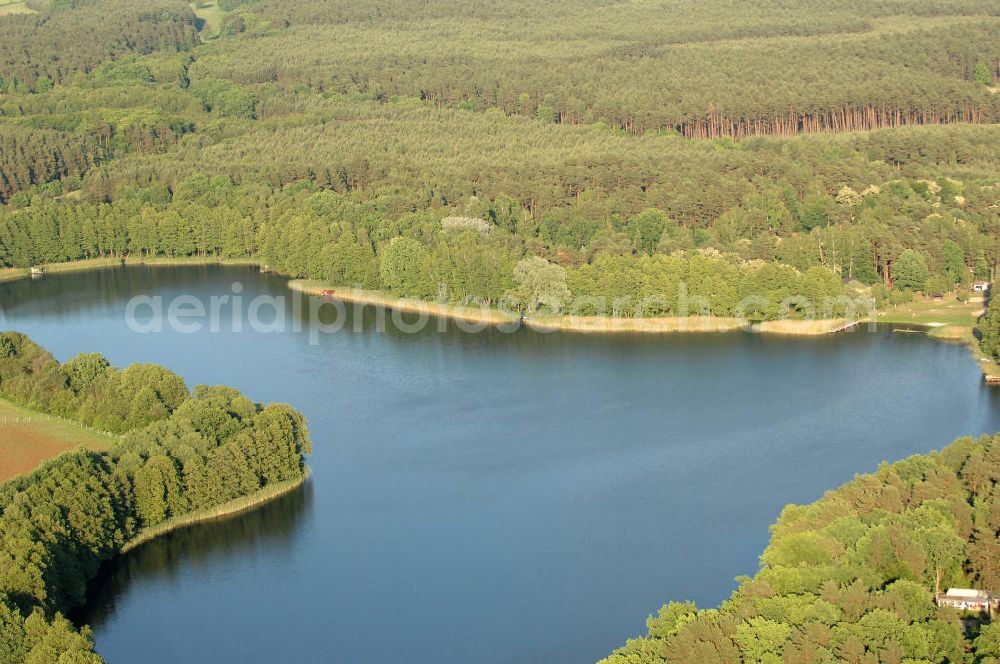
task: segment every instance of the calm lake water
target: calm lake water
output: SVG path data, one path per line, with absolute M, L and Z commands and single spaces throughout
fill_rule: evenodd
M 241 268 L 134 268 L 67 275 L 0 285 L 0 328 L 24 331 L 64 361 L 80 351 L 102 351 L 115 365 L 155 361 L 183 374 L 189 385 L 231 383 L 258 401 L 289 401 L 308 415 L 314 439 L 313 476 L 303 490 L 247 516 L 191 528 L 153 542 L 108 565 L 80 619 L 94 626 L 99 651 L 113 664 L 195 662 L 590 663 L 644 629 L 644 618 L 672 597 L 714 606 L 734 589 L 734 576 L 753 573 L 774 519 L 787 502 L 807 502 L 878 463 L 937 448 L 958 436 L 1000 430 L 1000 393 L 984 388 L 974 359 L 965 348 L 914 335 L 858 332 L 814 340 L 745 334 L 641 336 L 482 332 L 440 331 L 433 325 L 418 335 L 376 328 L 373 310 L 313 345 L 307 333 L 234 332 L 228 321 L 219 332 L 136 334 L 125 323 L 126 302 L 134 295 L 220 295 L 240 281 L 246 301 L 258 295 L 290 296 L 281 279 Z

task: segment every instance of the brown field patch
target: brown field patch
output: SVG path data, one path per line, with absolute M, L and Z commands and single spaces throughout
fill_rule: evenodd
M 66 451 L 82 446 L 98 451 L 107 450 L 117 440 L 111 436 L 89 430 L 71 422 L 26 409 L 0 399 L 0 482 L 33 470 L 44 462 Z

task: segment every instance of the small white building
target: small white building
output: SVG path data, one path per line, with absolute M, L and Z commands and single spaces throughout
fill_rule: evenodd
M 975 292 L 987 292 L 990 288 L 990 282 L 982 281 L 975 281 L 972 286 L 972 290 Z
M 945 606 L 963 610 L 990 612 L 992 605 L 991 598 L 987 592 L 980 590 L 957 588 L 949 588 L 946 593 L 937 595 L 936 602 L 938 606 Z

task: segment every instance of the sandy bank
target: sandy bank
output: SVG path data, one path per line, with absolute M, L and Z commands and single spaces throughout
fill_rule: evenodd
M 842 331 L 857 324 L 846 319 L 759 321 L 753 322 L 738 318 L 705 316 L 626 318 L 621 317 L 537 315 L 521 317 L 516 314 L 487 307 L 460 306 L 393 296 L 383 292 L 332 286 L 320 280 L 292 279 L 287 284 L 290 289 L 314 296 L 326 296 L 345 303 L 375 306 L 400 312 L 459 321 L 470 324 L 513 329 L 522 324 L 537 331 L 564 331 L 594 333 L 715 333 L 742 330 L 760 333 L 793 336 L 817 336 Z M 163 266 L 216 265 L 258 266 L 260 262 L 253 259 L 222 259 L 215 257 L 155 257 L 104 258 L 45 265 L 46 272 L 61 272 L 133 265 Z M 0 282 L 29 277 L 28 269 L 9 268 L 0 270 Z
M 498 327 L 522 324 L 536 331 L 565 331 L 595 333 L 629 333 L 726 332 L 740 330 L 763 333 L 799 336 L 816 336 L 841 331 L 858 323 L 845 319 L 811 320 L 790 320 L 751 322 L 741 318 L 704 316 L 627 318 L 618 317 L 557 315 L 537 315 L 520 317 L 515 314 L 485 307 L 466 307 L 395 297 L 383 292 L 336 287 L 317 280 L 292 280 L 287 283 L 290 289 L 311 295 L 328 297 L 343 302 L 374 306 L 403 312 L 454 319 L 465 322 Z
M 517 325 L 520 319 L 517 315 L 485 307 L 465 307 L 405 298 L 398 298 L 381 292 L 344 288 L 334 288 L 319 281 L 309 280 L 292 280 L 287 283 L 290 289 L 314 296 L 326 296 L 342 302 L 374 306 L 406 313 L 421 314 L 437 318 L 446 318 L 490 326 L 500 326 Z

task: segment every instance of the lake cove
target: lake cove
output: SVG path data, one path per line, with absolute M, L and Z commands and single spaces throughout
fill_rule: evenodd
M 89 271 L 0 284 L 0 329 L 18 329 L 65 360 L 81 351 L 103 352 L 113 363 L 151 362 L 168 366 L 193 384 L 231 384 L 258 401 L 288 401 L 309 416 L 314 442 L 311 479 L 303 488 L 252 513 L 171 533 L 137 548 L 106 568 L 79 620 L 94 626 L 98 649 L 110 662 L 247 661 L 582 662 L 601 658 L 643 627 L 643 618 L 669 599 L 692 599 L 708 607 L 730 595 L 736 575 L 754 573 L 771 525 L 786 502 L 808 502 L 878 463 L 943 446 L 957 436 L 1000 430 L 1000 396 L 986 388 L 968 349 L 919 336 L 863 331 L 806 339 L 742 333 L 643 335 L 488 330 L 470 335 L 451 325 L 408 334 L 369 308 L 313 345 L 307 331 L 266 334 L 222 324 L 219 331 L 134 333 L 123 316 L 132 296 L 230 296 L 237 281 L 243 298 L 289 295 L 284 279 L 244 267 L 192 266 Z
M 345 287 L 321 280 L 289 279 L 284 282 L 294 292 L 313 296 L 338 306 L 369 306 L 401 315 L 414 315 L 420 320 L 430 317 L 452 321 L 463 331 L 490 326 L 512 330 L 522 326 L 541 332 L 562 331 L 604 333 L 637 333 L 658 334 L 672 332 L 701 332 L 714 333 L 741 330 L 789 336 L 817 336 L 844 331 L 882 316 L 865 297 L 854 298 L 848 317 L 834 318 L 753 320 L 737 317 L 693 315 L 660 316 L 583 315 L 569 311 L 562 314 L 539 313 L 527 315 L 485 304 L 462 306 L 408 297 L 398 297 L 388 292 Z M 274 270 L 252 259 L 221 259 L 206 255 L 202 257 L 184 257 L 100 258 L 57 263 L 35 268 L 0 268 L 0 283 L 38 277 L 45 274 L 74 272 L 125 267 L 193 267 L 197 266 L 256 267 L 264 274 Z

